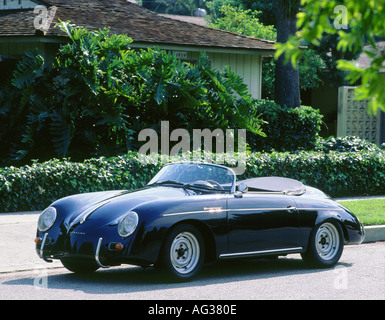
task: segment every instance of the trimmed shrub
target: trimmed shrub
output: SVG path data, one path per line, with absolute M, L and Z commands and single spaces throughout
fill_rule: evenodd
M 301 181 L 305 184 L 318 188 L 333 197 L 340 197 L 383 194 L 385 189 L 385 152 L 377 151 L 345 152 L 344 153 L 332 151 L 328 153 L 316 152 L 301 152 L 294 154 L 274 152 L 270 154 L 262 153 L 254 153 L 249 156 L 247 160 L 247 169 L 244 177 L 273 176 L 281 176 L 296 179 Z
M 44 208 L 57 199 L 70 195 L 79 193 L 112 190 L 127 189 L 131 190 L 141 187 L 146 184 L 153 175 L 159 169 L 154 165 L 144 165 L 140 163 L 134 154 L 129 154 L 123 157 L 103 158 L 87 160 L 83 163 L 72 162 L 67 160 L 61 161 L 57 160 L 53 160 L 42 163 L 35 163 L 30 166 L 24 166 L 19 168 L 13 167 L 9 167 L 0 169 L 0 212 L 31 210 L 38 210 Z
M 256 112 L 266 123 L 262 125 L 262 131 L 266 134 L 266 138 L 249 133 L 248 140 L 249 145 L 252 150 L 269 152 L 273 150 L 282 152 L 300 150 L 314 150 L 320 137 L 319 133 L 321 129 L 322 121 L 322 116 L 319 111 L 307 106 L 302 106 L 298 108 L 290 108 L 285 106 L 281 106 L 272 101 L 266 100 L 258 100 L 255 106 Z
M 324 152 L 336 151 L 341 152 L 354 152 L 366 150 L 367 151 L 378 151 L 379 147 L 375 144 L 368 141 L 355 136 L 347 136 L 343 137 L 330 137 L 326 139 L 320 138 L 317 149 Z
M 148 164 L 142 164 L 139 160 L 136 153 L 131 152 L 124 156 L 109 158 L 90 159 L 82 163 L 54 160 L 42 163 L 35 163 L 30 166 L 0 168 L 0 212 L 10 212 L 26 210 L 41 210 L 57 199 L 73 194 L 85 192 L 128 189 L 133 190 L 141 187 L 150 181 L 163 164 L 159 161 L 155 161 L 151 156 L 147 156 Z M 297 179 L 308 185 L 317 187 L 331 196 L 373 195 L 385 191 L 385 151 L 338 152 L 332 151 L 326 154 L 319 152 L 306 152 L 302 151 L 295 154 L 274 152 L 270 153 L 252 153 L 247 155 L 246 162 L 246 172 L 238 179 L 266 176 L 281 176 Z M 228 156 L 225 164 L 231 165 L 235 162 L 236 158 Z

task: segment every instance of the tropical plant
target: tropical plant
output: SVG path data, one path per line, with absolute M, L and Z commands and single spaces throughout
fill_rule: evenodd
M 99 155 L 110 156 L 124 153 L 131 149 L 137 150 L 140 146 L 137 138 L 140 131 L 145 128 L 152 128 L 160 132 L 160 121 L 169 120 L 171 128 L 184 128 L 190 131 L 201 128 L 240 128 L 249 130 L 257 134 L 261 134 L 260 126 L 263 120 L 259 120 L 252 105 L 253 100 L 241 78 L 228 69 L 220 73 L 211 67 L 206 56 L 202 55 L 196 64 L 183 63 L 173 55 L 159 49 L 150 49 L 135 51 L 130 48 L 131 39 L 122 35 L 110 35 L 108 29 L 91 32 L 62 21 L 59 26 L 67 35 L 69 39 L 68 43 L 62 46 L 52 64 L 43 68 L 42 56 L 37 52 L 28 53 L 19 63 L 11 84 L 0 90 L 0 116 L 8 125 L 0 130 L 1 145 L 6 156 L 18 161 L 32 159 L 48 160 L 53 157 L 71 157 L 78 160 Z M 12 99 L 7 99 L 6 92 L 12 92 Z

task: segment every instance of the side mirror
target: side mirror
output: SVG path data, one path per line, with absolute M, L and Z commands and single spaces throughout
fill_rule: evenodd
M 244 183 L 240 183 L 238 186 L 238 191 L 240 191 L 242 193 L 246 193 L 248 190 L 248 186 Z
M 248 186 L 244 183 L 240 183 L 237 187 L 238 190 L 234 193 L 234 197 L 238 198 L 242 198 L 244 193 L 246 193 L 248 190 Z

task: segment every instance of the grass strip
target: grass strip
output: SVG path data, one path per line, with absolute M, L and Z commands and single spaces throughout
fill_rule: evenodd
M 376 225 L 385 225 L 385 199 L 368 199 L 366 200 L 339 201 L 338 202 L 342 205 L 349 209 L 351 211 L 362 221 L 365 226 Z

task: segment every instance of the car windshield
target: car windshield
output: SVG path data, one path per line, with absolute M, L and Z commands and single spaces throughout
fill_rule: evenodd
M 159 172 L 148 184 L 149 185 L 172 184 L 179 185 L 186 187 L 192 187 L 216 190 L 224 190 L 233 192 L 236 178 L 234 171 L 226 167 L 212 164 L 190 163 L 174 163 L 176 164 L 165 165 Z

